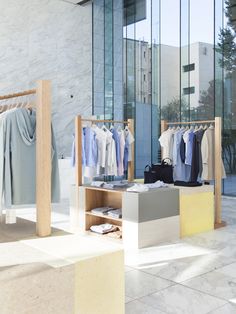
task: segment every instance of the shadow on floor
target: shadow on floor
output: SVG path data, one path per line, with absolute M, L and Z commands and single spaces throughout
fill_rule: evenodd
M 39 238 L 36 234 L 36 223 L 22 218 L 17 217 L 17 222 L 13 224 L 6 224 L 5 221 L 5 215 L 2 216 L 2 220 L 0 223 L 0 243 L 11 242 L 13 242 L 28 239 Z M 71 233 L 66 232 L 66 231 L 55 228 L 52 228 L 52 232 L 51 236 L 55 236 L 68 235 Z

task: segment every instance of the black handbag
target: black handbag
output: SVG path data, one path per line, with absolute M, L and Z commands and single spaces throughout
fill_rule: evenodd
M 152 164 L 152 171 L 155 171 L 156 175 L 156 181 L 158 181 L 159 180 L 164 182 L 165 183 L 173 183 L 173 167 L 171 164 L 172 161 L 170 159 L 166 158 L 167 159 L 162 160 L 161 164 Z
M 157 181 L 156 176 L 156 171 L 155 171 L 151 169 L 153 168 L 148 165 L 146 165 L 144 172 L 144 183 L 155 183 Z

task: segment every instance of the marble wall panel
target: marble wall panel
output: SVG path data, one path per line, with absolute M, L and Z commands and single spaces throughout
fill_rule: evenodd
M 59 155 L 69 156 L 71 150 L 72 134 L 74 130 L 74 118 L 76 114 L 91 115 L 92 109 L 92 5 L 80 6 L 57 0 L 7 0 L 0 0 L 0 10 L 1 14 L 0 27 L 0 93 L 3 94 L 34 87 L 37 79 L 51 79 L 53 88 L 52 95 L 52 114 Z

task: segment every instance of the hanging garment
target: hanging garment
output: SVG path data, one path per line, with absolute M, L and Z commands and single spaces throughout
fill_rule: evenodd
M 173 167 L 174 165 L 173 173 L 173 177 L 174 181 L 178 181 L 176 180 L 183 181 L 189 181 L 190 171 L 190 167 L 186 165 L 182 162 L 180 154 L 180 148 L 182 137 L 185 131 L 182 129 L 175 131 L 174 135 L 173 148 Z
M 117 176 L 117 168 L 116 151 L 115 142 L 113 138 L 113 135 L 104 125 L 101 129 L 94 125 L 93 129 L 96 134 L 97 144 L 98 148 L 97 169 L 97 175 L 112 175 Z
M 183 163 L 185 163 L 186 153 L 186 145 L 184 141 L 183 137 L 182 135 L 180 146 L 180 156 Z
M 124 174 L 124 159 L 125 143 L 125 138 L 124 131 L 122 130 L 118 130 L 119 141 L 119 145 L 120 157 L 118 165 L 118 176 L 123 176 Z
M 0 115 L 0 189 L 1 201 L 0 206 L 2 212 L 3 201 L 2 200 L 3 199 L 2 197 L 4 194 L 4 170 L 5 152 L 4 147 L 5 143 L 4 132 L 3 122 L 6 115 L 16 110 L 15 108 L 4 112 Z
M 192 153 L 193 143 L 194 133 L 192 129 L 188 129 L 183 135 L 183 139 L 185 143 L 185 164 L 191 166 L 192 162 Z
M 202 139 L 201 147 L 202 161 L 203 168 L 201 178 L 208 181 L 210 180 L 214 180 L 214 175 L 215 171 L 214 167 L 215 167 L 215 139 L 215 132 L 214 127 L 208 127 L 210 128 L 206 129 Z M 223 160 L 221 165 L 222 169 L 222 178 L 226 178 L 225 167 L 224 169 Z
M 96 135 L 97 145 L 98 150 L 97 163 L 97 175 L 103 174 L 102 173 L 102 169 L 104 169 L 106 165 L 106 152 L 107 138 L 107 134 L 96 125 L 92 125 L 92 128 Z
M 171 129 L 167 129 L 169 130 L 164 131 L 161 135 L 159 139 L 160 144 L 162 148 L 162 159 L 164 159 L 168 158 L 172 160 L 173 160 L 173 145 L 174 137 L 175 130 Z
M 116 154 L 117 168 L 118 168 L 121 161 L 120 158 L 120 144 L 118 131 L 114 128 L 113 128 L 110 130 L 113 136 L 113 137 L 115 144 Z
M 3 189 L 6 208 L 10 208 L 13 205 L 35 204 L 36 176 L 36 114 L 34 110 L 30 115 L 28 110 L 23 108 L 19 108 L 12 111 L 7 111 L 5 116 L 0 115 L 0 119 L 3 119 L 1 133 L 2 131 L 4 142 L 0 150 L 4 152 L 4 172 L 0 173 L 0 177 L 3 177 Z M 52 131 L 52 184 L 52 202 L 60 202 L 60 188 L 59 177 L 58 160 L 54 135 L 53 130 Z
M 124 131 L 125 139 L 124 159 L 124 171 L 127 171 L 128 169 L 128 162 L 131 161 L 132 161 L 132 145 L 134 142 L 134 138 L 132 134 L 128 128 L 127 127 Z
M 107 135 L 107 139 L 106 154 L 106 162 L 105 171 L 105 175 L 112 176 L 117 176 L 117 169 L 116 150 L 116 145 L 111 132 L 111 137 L 109 133 L 109 135 Z
M 198 131 L 194 132 L 193 142 L 192 151 L 192 156 L 191 173 L 190 180 L 191 182 L 195 182 L 198 180 L 198 176 L 201 175 L 202 171 L 202 164 L 201 145 L 202 140 L 205 130 L 203 129 L 199 129 Z
M 89 127 L 85 127 L 87 128 L 83 128 L 82 137 L 82 164 L 84 167 L 84 176 L 90 178 L 90 177 L 94 177 L 96 173 L 96 169 L 98 156 L 98 149 L 97 144 L 96 135 L 95 131 L 91 128 Z

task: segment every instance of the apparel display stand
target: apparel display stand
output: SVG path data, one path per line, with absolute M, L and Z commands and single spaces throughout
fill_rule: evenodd
M 82 168 L 82 122 L 104 123 L 113 123 L 124 124 L 128 124 L 130 130 L 133 135 L 134 133 L 134 123 L 133 119 L 128 119 L 127 121 L 113 120 L 95 120 L 97 119 L 82 118 L 80 115 L 75 118 L 75 160 L 76 182 L 76 186 L 82 186 L 83 179 Z M 132 161 L 129 161 L 128 166 L 128 181 L 131 182 L 134 180 L 134 148 L 132 144 Z
M 114 240 L 121 241 L 125 248 L 136 249 L 152 246 L 164 242 L 168 242 L 179 238 L 179 193 L 175 188 L 164 189 L 157 189 L 139 193 L 126 191 L 126 187 L 117 187 L 113 189 L 99 187 L 83 184 L 82 179 L 82 122 L 127 124 L 132 134 L 134 131 L 134 120 L 123 121 L 87 119 L 77 115 L 75 122 L 76 133 L 75 138 L 76 154 L 76 185 L 72 187 L 72 195 L 73 203 L 71 207 L 71 220 L 76 231 L 96 234 L 89 229 L 93 226 L 109 223 L 118 229 L 115 233 Z M 115 218 L 111 216 L 91 211 L 92 209 L 107 206 L 121 209 L 122 214 L 122 218 Z M 133 182 L 134 176 L 134 144 L 132 144 L 132 161 L 129 162 L 128 173 L 128 180 Z M 113 238 L 112 233 L 103 234 L 102 237 L 106 237 Z
M 36 208 L 37 212 L 36 225 L 36 232 L 38 236 L 43 237 L 51 235 L 51 82 L 46 80 L 39 80 L 36 89 L 29 90 L 8 95 L 0 96 L 0 100 L 15 98 L 30 95 L 36 95 L 36 132 L 37 136 L 36 143 Z M 8 109 L 12 109 L 12 105 L 6 106 Z
M 221 117 L 215 117 L 215 119 L 213 120 L 190 121 L 188 122 L 169 122 L 165 120 L 161 120 L 161 133 L 163 133 L 167 129 L 169 125 L 180 125 L 199 124 L 210 123 L 214 124 L 215 136 L 215 152 L 214 150 L 215 158 L 215 164 L 214 168 L 215 178 L 215 185 L 214 183 L 215 191 L 215 229 L 218 228 L 222 227 L 226 225 L 226 223 L 222 221 L 221 217 L 222 207 L 221 203 L 222 185 L 222 166 L 221 168 L 222 160 L 221 153 L 222 149 L 221 142 L 222 122 Z

